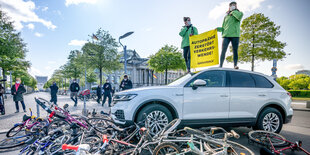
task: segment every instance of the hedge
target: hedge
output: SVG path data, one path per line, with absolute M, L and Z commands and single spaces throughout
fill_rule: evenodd
M 288 90 L 288 92 L 290 92 L 293 98 L 294 97 L 310 97 L 310 90 Z

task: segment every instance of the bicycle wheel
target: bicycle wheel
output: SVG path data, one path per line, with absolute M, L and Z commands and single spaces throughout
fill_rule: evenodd
M 88 136 L 84 138 L 83 139 L 81 143 L 82 144 L 86 144 L 90 145 L 90 146 L 91 150 L 90 148 L 89 153 L 93 153 L 99 150 L 101 146 L 101 142 L 102 142 L 100 137 L 96 135 L 91 135 L 89 136 Z
M 250 140 L 253 142 L 267 146 L 270 146 L 272 142 L 273 147 L 274 146 L 286 146 L 289 144 L 285 141 L 286 139 L 286 138 L 278 134 L 272 132 L 260 130 L 256 130 L 258 131 L 251 131 L 248 133 L 249 139 Z
M 18 124 L 20 125 L 16 125 L 9 130 L 6 134 L 6 137 L 12 137 L 18 135 L 22 136 L 21 135 L 21 134 L 25 135 L 24 130 L 25 132 L 24 125 L 22 124 Z
M 114 122 L 112 120 L 96 117 L 92 118 L 87 119 L 87 123 L 91 126 L 95 127 L 97 130 L 104 131 L 109 127 L 114 125 L 115 126 L 116 126 Z
M 254 155 L 254 153 L 248 148 L 238 143 L 231 141 L 227 141 L 227 142 L 230 146 L 227 151 L 227 154 L 230 155 Z
M 30 143 L 30 142 L 35 138 L 31 135 L 27 136 L 23 136 L 15 137 L 11 137 L 4 139 L 0 141 L 0 149 L 4 149 L 16 147 L 24 144 Z
M 52 131 L 60 127 L 63 128 L 70 130 L 68 129 L 70 129 L 70 125 L 67 121 L 60 119 L 56 119 L 54 120 L 48 125 L 47 129 L 47 133 Z
M 181 150 L 175 143 L 169 142 L 165 142 L 163 143 L 159 144 L 161 145 L 156 146 L 153 152 L 153 155 L 164 155 L 172 153 L 180 153 L 181 151 Z
M 46 153 L 49 154 L 54 154 L 60 152 L 62 152 L 62 148 L 61 150 L 62 144 L 68 143 L 67 142 L 70 140 L 71 136 L 66 134 L 60 136 L 56 138 L 54 139 L 56 140 L 49 142 L 52 144 L 48 146 L 45 150 Z

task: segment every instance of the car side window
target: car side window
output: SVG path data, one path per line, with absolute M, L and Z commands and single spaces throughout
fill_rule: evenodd
M 250 75 L 254 78 L 255 82 L 257 88 L 272 88 L 274 86 L 269 80 L 262 76 L 254 74 L 252 74 Z
M 235 71 L 231 71 L 230 74 L 230 84 L 231 82 L 230 86 L 233 87 L 255 87 L 255 82 L 253 78 L 251 77 L 249 73 L 239 72 Z
M 205 72 L 200 74 L 194 78 L 185 85 L 188 87 L 192 87 L 195 80 L 200 79 L 206 81 L 206 87 L 224 87 L 226 83 L 226 72 L 224 71 L 207 71 Z

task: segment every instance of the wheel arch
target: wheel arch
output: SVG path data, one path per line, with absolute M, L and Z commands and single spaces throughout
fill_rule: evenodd
M 269 107 L 277 109 L 280 113 L 281 113 L 283 122 L 284 124 L 286 117 L 286 113 L 285 109 L 280 103 L 274 102 L 270 102 L 266 104 L 262 107 L 260 109 L 257 114 L 256 118 L 256 122 L 255 123 L 256 125 L 259 118 L 259 116 L 261 113 L 262 112 L 267 108 Z
M 171 113 L 173 117 L 173 119 L 178 118 L 179 118 L 178 112 L 177 111 L 174 106 L 170 103 L 164 100 L 160 99 L 151 99 L 153 100 L 149 100 L 145 101 L 137 107 L 133 115 L 133 117 L 132 117 L 134 122 L 135 122 L 140 111 L 145 107 L 152 104 L 158 104 L 163 106 L 167 108 Z

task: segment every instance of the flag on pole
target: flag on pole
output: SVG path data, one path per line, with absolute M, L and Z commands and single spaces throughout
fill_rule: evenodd
M 156 80 L 157 78 L 157 77 L 154 73 L 153 76 Z
M 92 39 L 99 40 L 95 34 L 92 34 Z

